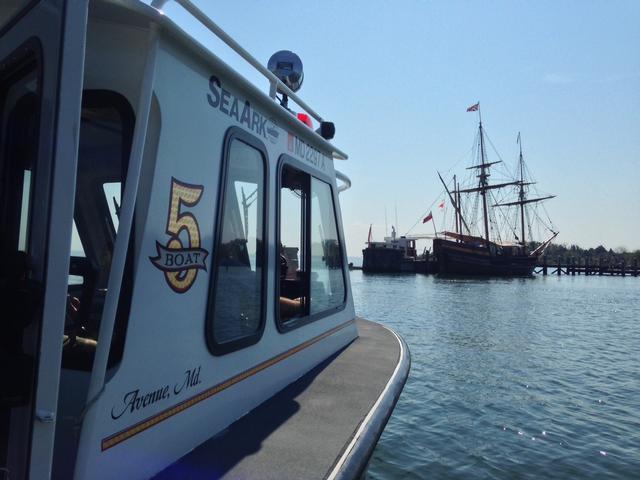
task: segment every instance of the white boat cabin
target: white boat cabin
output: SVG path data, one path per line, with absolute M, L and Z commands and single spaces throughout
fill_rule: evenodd
M 268 71 L 265 92 L 253 85 L 179 28 L 158 9 L 134 0 L 10 0 L 0 3 L 0 197 L 1 300 L 0 343 L 0 478 L 144 478 L 153 476 L 354 341 L 358 335 L 348 273 L 338 194 L 348 180 L 334 169 L 334 160 L 347 157 L 324 138 L 330 126 Z M 285 93 L 313 120 L 317 133 L 274 98 Z M 190 12 L 222 39 L 225 35 L 194 7 Z M 247 59 L 253 59 L 229 38 L 227 42 Z
M 384 237 L 384 241 L 367 241 L 367 248 L 376 249 L 380 249 L 401 250 L 406 258 L 415 258 L 417 254 L 416 249 L 416 237 L 407 238 L 406 236 L 397 236 L 395 229 L 395 227 L 392 227 L 392 235 Z

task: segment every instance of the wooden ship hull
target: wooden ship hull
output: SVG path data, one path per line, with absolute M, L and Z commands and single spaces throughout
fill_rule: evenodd
M 524 277 L 532 275 L 538 257 L 534 255 L 513 254 L 506 249 L 495 249 L 495 253 L 483 246 L 473 246 L 442 239 L 434 239 L 434 254 L 437 258 L 438 266 L 438 273 L 443 274 L 489 276 L 520 276 Z

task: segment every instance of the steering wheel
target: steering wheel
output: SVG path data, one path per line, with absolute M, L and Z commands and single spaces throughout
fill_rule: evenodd
M 68 295 L 68 304 L 64 332 L 73 342 L 77 334 L 87 326 L 92 307 L 94 294 L 97 280 L 97 270 L 86 257 L 78 257 L 72 256 L 70 263 L 70 275 L 80 276 L 83 280 L 80 298 Z
M 288 271 L 288 261 L 285 255 L 281 253 L 280 256 L 280 280 L 284 280 L 286 278 Z

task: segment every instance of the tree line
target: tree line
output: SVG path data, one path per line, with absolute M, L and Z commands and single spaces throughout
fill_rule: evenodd
M 543 257 L 546 257 L 548 263 L 553 265 L 559 258 L 563 262 L 573 259 L 577 262 L 584 263 L 586 260 L 592 264 L 597 264 L 601 262 L 612 265 L 619 264 L 623 262 L 628 265 L 632 265 L 634 261 L 640 263 L 640 250 L 629 251 L 623 247 L 612 249 L 600 245 L 594 248 L 583 248 L 574 244 L 569 245 L 563 244 L 550 244 L 545 251 Z M 530 252 L 541 244 L 537 242 L 529 242 Z

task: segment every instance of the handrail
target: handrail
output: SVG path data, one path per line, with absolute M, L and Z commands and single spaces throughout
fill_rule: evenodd
M 251 65 L 266 77 L 270 83 L 270 97 L 276 99 L 276 92 L 279 90 L 285 94 L 319 122 L 324 122 L 323 118 L 301 99 L 288 87 L 246 50 L 240 45 L 200 9 L 189 0 L 172 0 L 180 5 L 210 31 L 219 38 Z M 162 8 L 171 0 L 153 0 L 151 6 L 163 14 Z
M 337 170 L 335 170 L 335 174 L 337 179 L 342 180 L 343 184 L 338 186 L 338 193 L 340 193 L 349 189 L 352 185 L 350 178 L 343 173 Z

